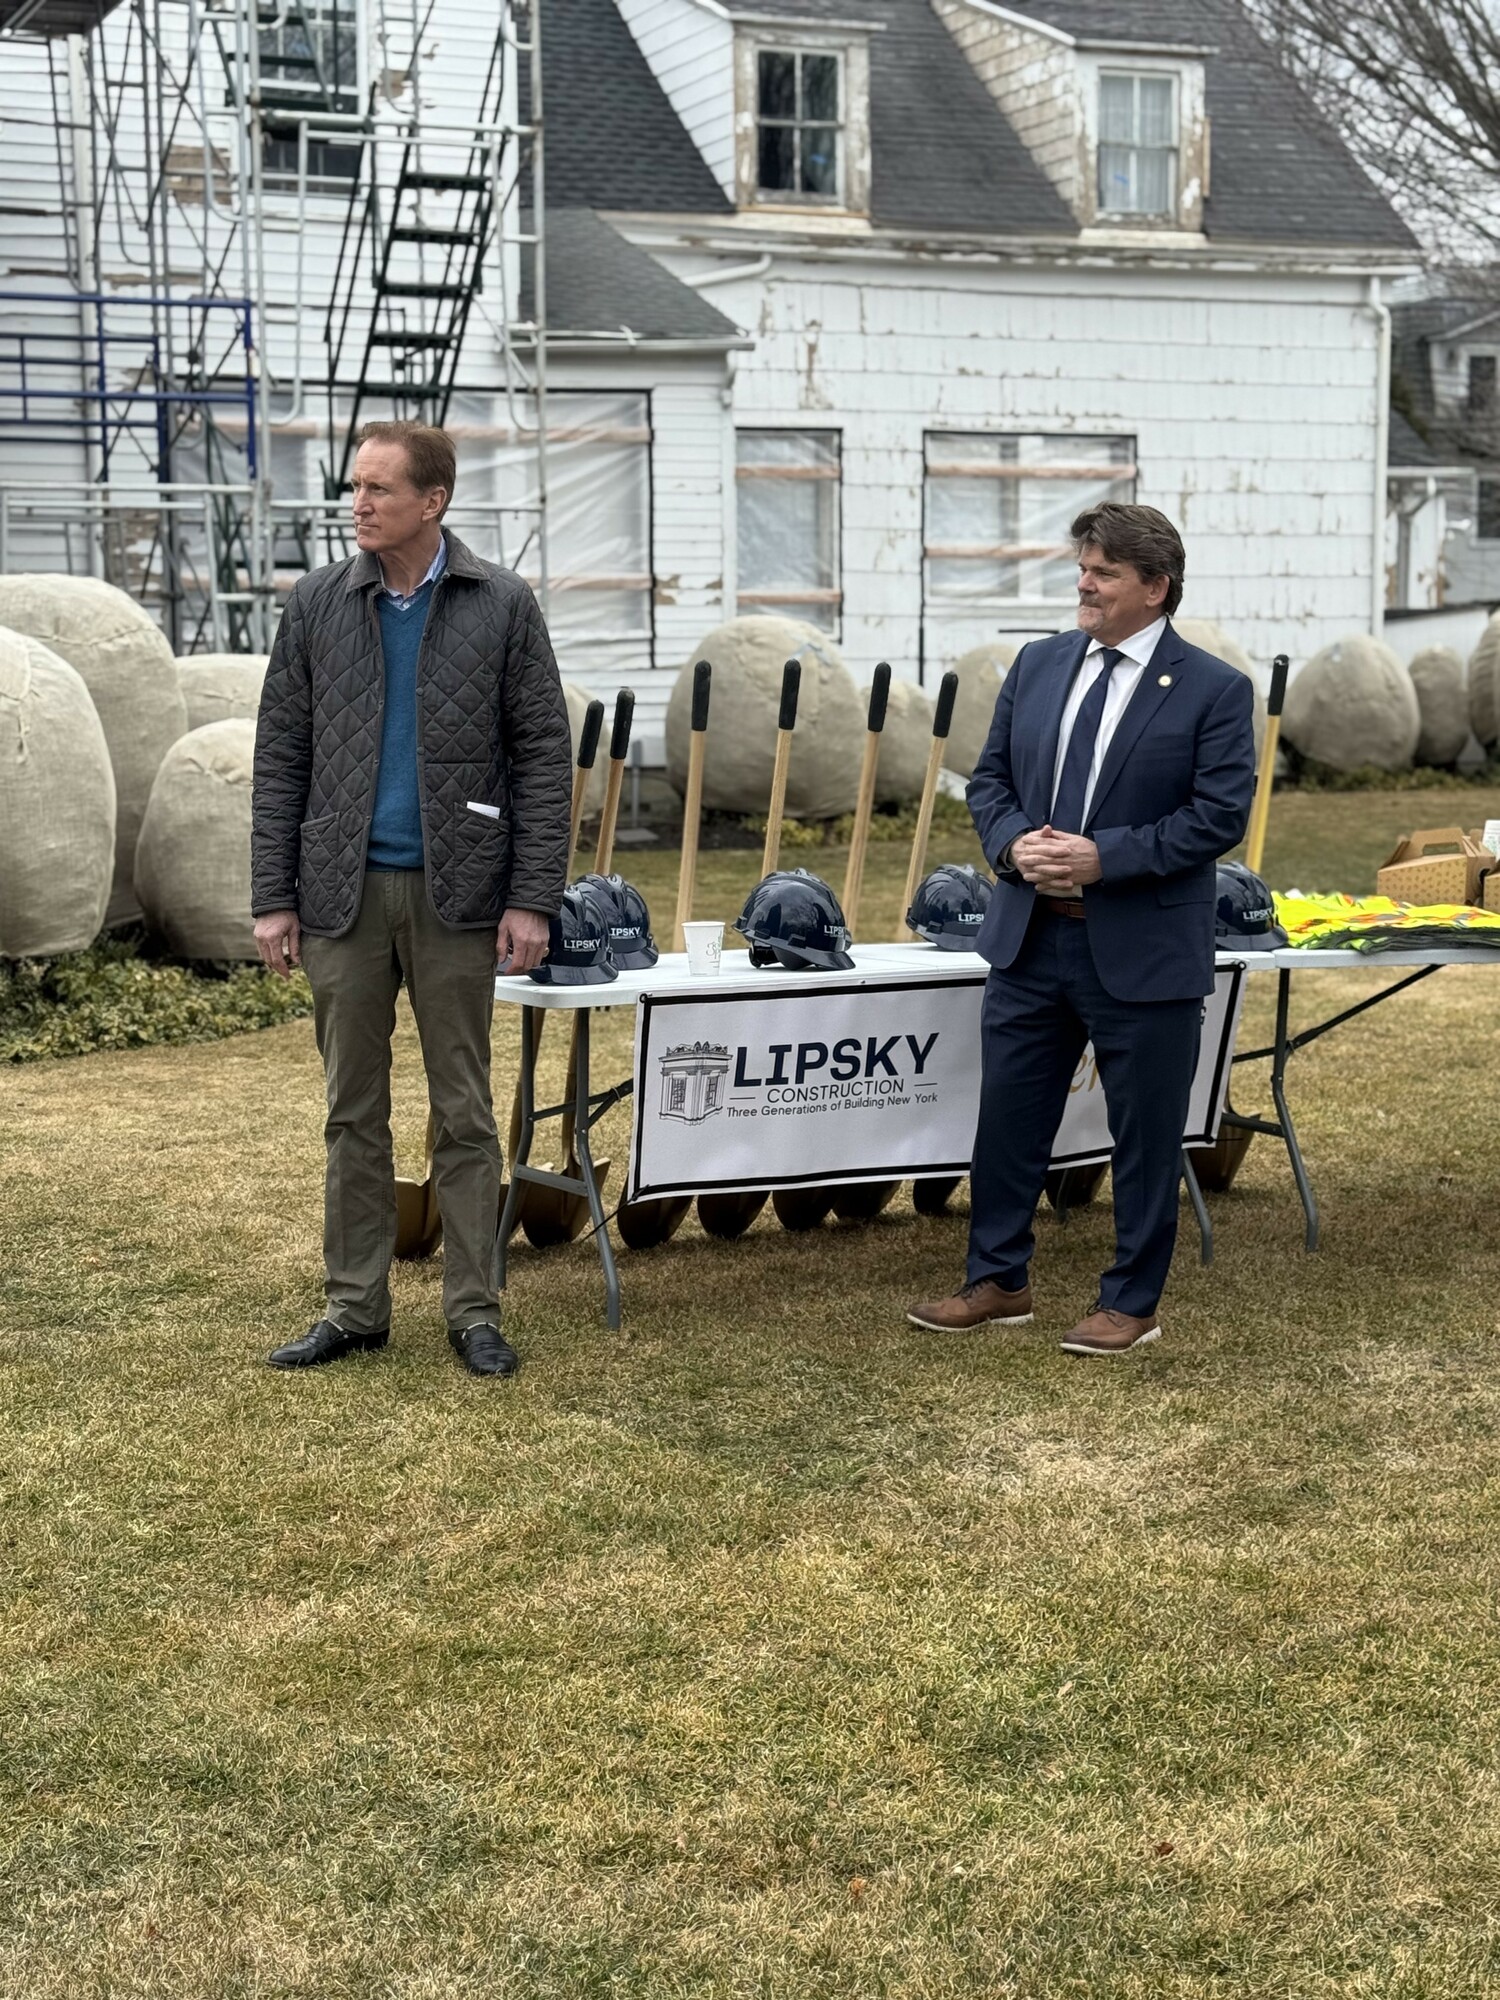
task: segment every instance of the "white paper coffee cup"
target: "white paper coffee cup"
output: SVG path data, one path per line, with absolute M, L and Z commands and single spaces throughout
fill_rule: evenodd
M 684 923 L 683 927 L 690 973 L 696 976 L 717 975 L 720 970 L 724 926 L 722 922 L 695 921 Z

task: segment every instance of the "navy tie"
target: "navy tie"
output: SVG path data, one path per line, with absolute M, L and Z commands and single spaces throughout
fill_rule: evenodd
M 1099 654 L 1100 670 L 1084 698 L 1076 715 L 1059 780 L 1050 823 L 1059 832 L 1082 834 L 1087 789 L 1112 670 L 1125 655 L 1120 649 L 1105 648 Z

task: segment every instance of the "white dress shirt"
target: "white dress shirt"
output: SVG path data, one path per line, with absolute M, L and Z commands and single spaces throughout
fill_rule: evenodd
M 1169 621 L 1164 617 L 1122 641 L 1116 650 L 1124 656 L 1112 669 L 1083 801 L 1085 826 L 1100 772 L 1118 723 L 1146 670 Z M 1051 798 L 1055 806 L 1066 754 L 1080 708 L 1101 670 L 1100 656 L 1105 649 L 1098 639 L 1091 641 L 1069 693 L 1062 715 L 1056 754 Z

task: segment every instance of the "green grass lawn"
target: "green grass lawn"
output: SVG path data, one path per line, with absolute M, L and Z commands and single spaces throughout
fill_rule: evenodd
M 519 2000 L 1073 2000 L 1450 2000 L 1500 1991 L 1500 1623 L 1500 1253 L 1495 972 L 1447 971 L 1295 1059 L 1293 1092 L 1325 1214 L 1324 1251 L 1307 1258 L 1285 1162 L 1262 1140 L 1216 1212 L 1218 1259 L 1204 1270 L 1185 1230 L 1158 1347 L 1124 1364 L 1071 1364 L 1056 1349 L 1108 1253 L 1106 1210 L 1039 1224 L 1038 1322 L 1016 1334 L 943 1341 L 906 1328 L 900 1307 L 960 1275 L 965 1217 L 917 1218 L 904 1197 L 873 1225 L 788 1236 L 768 1216 L 731 1246 L 697 1231 L 623 1261 L 627 1330 L 609 1337 L 590 1251 L 515 1252 L 506 1310 L 526 1367 L 513 1385 L 471 1383 L 445 1347 L 436 1262 L 399 1268 L 390 1350 L 304 1378 L 272 1374 L 262 1355 L 318 1312 L 321 1081 L 308 1021 L 223 1042 L 31 1064 L 0 1075 L 0 1585 L 0 1994 L 28 2000 L 177 1996 Z M 1407 825 L 1448 818 L 1436 799 L 1353 794 L 1278 801 L 1272 879 L 1357 888 Z M 416 1167 L 424 1115 L 415 1037 L 403 1009 L 394 1078 L 403 1164 Z M 699 910 L 733 915 L 758 857 L 704 856 Z M 895 928 L 904 852 L 871 854 L 869 933 Z M 1302 1017 L 1391 977 L 1305 975 Z M 601 1017 L 600 1074 L 628 1062 L 629 1016 Z M 628 857 L 665 919 L 672 857 Z M 497 1076 L 508 1095 L 515 1025 L 497 1023 Z M 806 858 L 840 882 L 843 857 L 818 849 Z M 1465 793 L 1465 825 L 1500 808 Z

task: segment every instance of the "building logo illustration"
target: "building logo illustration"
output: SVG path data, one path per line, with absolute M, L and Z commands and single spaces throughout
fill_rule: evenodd
M 696 1125 L 723 1110 L 731 1054 L 726 1046 L 701 1041 L 667 1048 L 657 1061 L 662 1085 L 661 1116 Z

